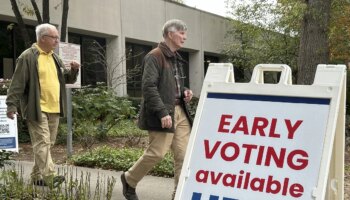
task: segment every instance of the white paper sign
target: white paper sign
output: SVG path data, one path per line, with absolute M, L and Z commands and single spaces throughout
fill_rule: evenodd
M 0 96 L 0 149 L 4 149 L 5 150 L 18 152 L 18 135 L 17 124 L 17 120 L 16 115 L 13 120 L 9 119 L 6 114 L 7 110 L 7 107 L 5 103 L 6 97 L 7 96 Z
M 63 61 L 66 67 L 68 67 L 70 66 L 70 62 L 75 61 L 81 64 L 80 49 L 80 45 L 70 43 L 60 42 L 58 50 L 58 53 Z M 79 75 L 78 73 L 77 81 L 73 84 L 66 84 L 66 87 L 71 88 L 81 88 L 81 70 L 79 70 Z

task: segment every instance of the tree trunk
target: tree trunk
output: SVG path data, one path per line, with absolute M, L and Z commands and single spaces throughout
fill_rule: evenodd
M 15 15 L 18 25 L 20 29 L 20 32 L 23 38 L 25 45 L 26 48 L 28 48 L 30 47 L 32 42 L 31 41 L 29 35 L 29 34 L 26 28 L 22 17 L 19 10 L 16 0 L 9 0 L 11 1 L 12 9 Z
M 61 30 L 61 41 L 64 42 L 66 41 L 67 29 L 68 12 L 69 10 L 69 0 L 63 0 L 63 9 L 62 13 Z
M 50 11 L 49 7 L 50 3 L 49 5 L 49 0 L 43 0 L 42 4 L 43 8 L 43 23 L 50 23 Z
M 42 24 L 43 22 L 39 9 L 35 0 L 31 0 L 32 5 L 36 16 L 38 21 L 38 24 Z
M 330 16 L 331 4 L 331 0 L 306 0 L 307 10 L 304 16 L 302 24 L 300 42 L 300 46 L 298 58 L 298 69 L 297 84 L 311 84 L 313 83 L 317 65 L 320 64 L 327 64 L 329 60 L 328 32 L 328 28 Z

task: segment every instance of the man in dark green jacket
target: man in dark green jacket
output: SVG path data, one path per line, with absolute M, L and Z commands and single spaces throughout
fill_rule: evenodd
M 36 27 L 36 34 L 37 42 L 21 54 L 17 60 L 16 67 L 11 83 L 6 100 L 7 108 L 7 116 L 13 120 L 17 112 L 17 108 L 20 108 L 23 119 L 26 119 L 33 147 L 34 157 L 34 166 L 31 175 L 32 180 L 35 185 L 44 186 L 56 186 L 65 180 L 63 176 L 56 176 L 55 170 L 50 151 L 56 140 L 58 125 L 60 116 L 65 116 L 67 103 L 66 98 L 65 83 L 75 83 L 80 65 L 74 61 L 70 63 L 70 68 L 66 68 L 58 55 L 52 51 L 59 45 L 59 37 L 58 32 L 55 26 L 48 24 L 41 24 Z
M 187 28 L 185 23 L 180 20 L 173 19 L 166 22 L 163 28 L 163 35 L 164 41 L 159 43 L 158 47 L 154 49 L 145 56 L 143 63 L 142 92 L 143 96 L 139 118 L 139 128 L 149 131 L 149 145 L 142 156 L 139 159 L 129 170 L 121 175 L 121 179 L 123 186 L 123 195 L 129 200 L 139 200 L 135 190 L 137 184 L 164 156 L 170 149 L 174 152 L 175 174 L 175 187 L 177 186 L 188 142 L 191 128 L 191 119 L 186 105 L 192 98 L 192 91 L 184 87 L 184 81 L 183 66 L 186 61 L 183 60 L 177 51 L 182 47 L 186 39 L 186 34 Z

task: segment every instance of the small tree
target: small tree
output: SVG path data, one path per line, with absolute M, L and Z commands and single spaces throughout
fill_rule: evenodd
M 249 4 L 242 0 L 227 0 L 228 6 L 232 8 L 232 17 L 239 22 L 234 21 L 232 30 L 243 34 L 234 36 L 234 42 L 242 43 L 241 51 L 244 52 L 245 57 L 241 57 L 237 53 L 230 56 L 231 58 L 235 56 L 243 64 L 247 60 L 251 61 L 257 58 L 260 63 L 270 62 L 272 59 L 276 63 L 282 62 L 291 66 L 298 75 L 298 84 L 308 84 L 312 83 L 317 64 L 330 62 L 343 63 L 348 63 L 350 59 L 350 52 L 346 50 L 350 48 L 349 35 L 350 37 L 350 8 L 349 1 L 345 0 L 311 0 L 307 1 L 303 0 L 276 0 L 272 4 L 270 0 L 251 0 Z M 269 34 L 270 39 L 266 40 L 262 40 L 264 32 Z M 238 46 L 233 46 L 225 49 L 235 51 L 234 48 Z M 255 31 L 260 29 L 262 32 L 258 35 Z M 250 23 L 250 26 L 243 23 L 238 23 L 241 22 Z M 285 36 L 286 38 L 281 37 L 278 33 Z M 237 23 L 244 26 L 237 25 Z
M 37 5 L 36 0 L 31 0 L 31 6 L 26 5 L 26 4 L 21 1 L 19 1 L 19 3 L 20 7 L 18 5 L 16 0 L 10 0 L 11 2 L 12 9 L 16 18 L 16 20 L 20 30 L 20 32 L 24 41 L 25 45 L 26 48 L 30 47 L 33 42 L 30 38 L 28 30 L 27 30 L 23 19 L 22 14 L 19 8 L 22 7 L 22 12 L 27 15 L 32 16 L 35 14 L 38 24 L 46 23 L 50 23 L 50 7 L 49 0 L 43 0 L 42 3 L 43 12 L 41 18 L 41 15 Z M 61 28 L 62 32 L 61 32 L 61 41 L 65 41 L 66 36 L 67 35 L 62 33 L 64 30 L 64 33 L 67 28 L 68 12 L 69 6 L 69 0 L 63 0 L 62 11 L 63 11 L 62 15 Z M 55 6 L 56 9 L 59 6 Z
M 106 47 L 103 46 L 96 41 L 93 41 L 89 46 L 89 50 L 94 56 L 91 62 L 85 62 L 84 64 L 90 65 L 93 64 L 98 64 L 102 65 L 107 75 L 107 81 L 108 87 L 112 89 L 113 91 L 117 91 L 117 88 L 122 85 L 125 85 L 128 78 L 136 76 L 141 74 L 141 66 L 135 66 L 131 69 L 130 69 L 125 72 L 122 68 L 124 63 L 128 59 L 141 55 L 144 52 L 140 52 L 138 55 L 131 56 L 130 52 L 127 49 L 126 53 L 121 56 L 111 57 L 107 58 Z M 113 55 L 119 55 L 114 49 L 108 54 Z
M 227 0 L 228 6 L 232 8 L 231 14 L 232 16 L 232 29 L 228 32 L 227 37 L 228 41 L 224 47 L 223 52 L 228 56 L 228 60 L 232 63 L 244 79 L 249 79 L 254 66 L 260 63 L 280 63 L 287 64 L 292 67 L 296 67 L 296 57 L 298 49 L 297 23 L 291 23 L 291 21 L 298 21 L 299 16 L 294 11 L 302 9 L 299 4 L 295 4 L 289 7 L 283 8 L 283 4 L 274 4 L 266 0 L 252 0 L 253 3 L 247 3 L 244 1 L 235 1 Z M 283 15 L 281 10 L 290 14 Z
M 331 9 L 331 0 L 309 0 L 305 2 L 307 8 L 304 14 L 301 29 L 300 45 L 298 57 L 298 71 L 303 73 L 298 73 L 297 82 L 299 84 L 312 84 L 315 75 L 317 64 L 328 64 L 329 58 L 329 44 L 328 40 L 329 32 L 329 24 Z

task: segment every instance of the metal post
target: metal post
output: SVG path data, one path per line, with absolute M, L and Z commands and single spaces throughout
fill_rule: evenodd
M 73 153 L 73 149 L 72 140 L 73 142 L 72 135 L 72 92 L 71 88 L 66 86 L 67 105 L 67 156 L 69 159 L 72 155 Z M 65 32 L 66 35 L 65 42 L 68 42 L 68 29 L 66 29 Z M 64 0 L 61 0 L 62 10 L 61 14 L 63 11 Z M 61 23 L 59 25 L 60 28 L 57 30 L 61 30 L 62 27 L 62 20 Z M 59 32 L 62 33 L 61 31 Z
M 71 88 L 66 88 L 67 98 L 67 155 L 69 159 L 71 157 L 73 152 L 72 139 L 72 93 Z

